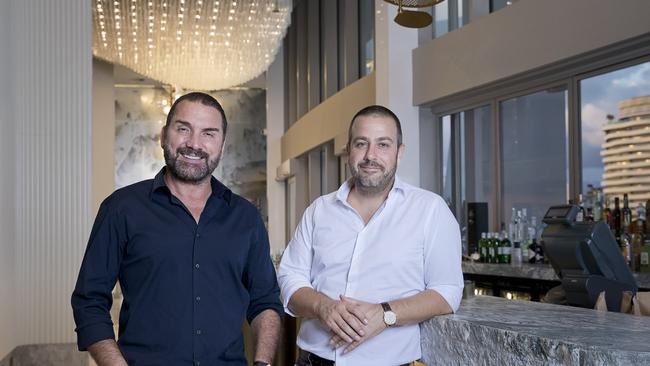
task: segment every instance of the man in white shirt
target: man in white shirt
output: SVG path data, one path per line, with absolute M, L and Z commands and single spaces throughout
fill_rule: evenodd
M 352 177 L 335 192 L 318 198 L 307 208 L 297 229 L 283 256 L 278 275 L 285 312 L 303 318 L 297 341 L 300 351 L 297 365 L 327 365 L 348 366 L 407 364 L 421 357 L 419 323 L 436 315 L 457 311 L 462 295 L 461 246 L 458 224 L 442 198 L 435 194 L 407 184 L 395 176 L 397 165 L 404 151 L 400 121 L 393 112 L 383 106 L 369 106 L 358 112 L 353 118 L 349 129 L 348 162 Z

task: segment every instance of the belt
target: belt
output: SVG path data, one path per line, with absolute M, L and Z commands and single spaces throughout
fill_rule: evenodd
M 298 365 L 319 366 L 334 366 L 335 362 L 331 360 L 323 358 L 313 353 L 300 349 L 299 350 L 298 360 L 303 362 L 299 362 Z M 399 366 L 408 366 L 413 363 L 406 363 Z

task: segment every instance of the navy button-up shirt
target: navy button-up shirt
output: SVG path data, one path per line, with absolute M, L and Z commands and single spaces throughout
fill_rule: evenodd
M 111 292 L 118 278 L 123 292 L 123 302 L 120 314 L 118 344 L 129 365 L 246 365 L 242 330 L 244 318 L 251 322 L 262 310 L 271 309 L 283 314 L 274 268 L 270 259 L 267 233 L 259 214 L 254 206 L 229 190 L 215 178 L 211 179 L 212 194 L 208 199 L 198 224 L 179 199 L 173 196 L 164 183 L 164 169 L 152 180 L 143 181 L 116 191 L 103 202 L 93 227 L 72 299 L 79 349 L 84 350 L 90 345 L 101 340 L 115 338 L 109 313 L 112 303 Z

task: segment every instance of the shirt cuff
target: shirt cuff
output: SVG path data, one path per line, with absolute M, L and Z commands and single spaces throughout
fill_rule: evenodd
M 76 329 L 77 335 L 77 342 L 79 351 L 86 351 L 88 347 L 97 342 L 108 339 L 115 339 L 115 337 L 113 329 L 113 325 L 109 323 L 95 323 Z
M 293 317 L 297 317 L 289 308 L 289 301 L 295 292 L 301 288 L 313 288 L 311 284 L 307 281 L 298 280 L 289 284 L 285 284 L 282 289 L 281 294 L 284 310 L 287 314 Z
M 440 294 L 447 303 L 451 309 L 453 313 L 456 313 L 460 305 L 461 299 L 462 299 L 463 285 L 436 285 L 427 288 L 433 290 Z

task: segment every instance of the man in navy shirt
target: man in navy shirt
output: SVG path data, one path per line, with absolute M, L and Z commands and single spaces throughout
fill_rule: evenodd
M 282 310 L 274 268 L 270 259 L 267 233 L 255 207 L 232 192 L 212 176 L 222 154 L 227 123 L 223 108 L 215 99 L 205 93 L 190 93 L 179 98 L 171 108 L 161 135 L 166 165 L 153 180 L 146 180 L 116 191 L 103 202 L 93 227 L 72 299 L 79 350 L 88 350 L 99 366 L 109 365 L 246 365 L 241 327 L 245 318 L 250 322 L 255 346 L 255 365 L 271 363 L 276 349 Z M 119 322 L 119 337 L 116 343 L 109 311 L 112 304 L 112 290 L 118 279 L 124 296 Z

